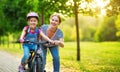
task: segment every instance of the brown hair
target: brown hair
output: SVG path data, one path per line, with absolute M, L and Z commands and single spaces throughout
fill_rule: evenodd
M 57 16 L 59 19 L 59 23 L 61 23 L 61 18 L 59 14 L 57 13 L 55 13 L 51 15 L 50 18 L 50 20 L 53 16 Z

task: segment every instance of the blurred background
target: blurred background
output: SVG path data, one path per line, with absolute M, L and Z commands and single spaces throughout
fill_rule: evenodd
M 120 57 L 119 59 L 120 51 L 120 42 L 119 44 L 120 38 L 120 0 L 0 0 L 0 50 L 4 50 L 13 54 L 17 54 L 21 56 L 22 55 L 21 44 L 13 44 L 12 42 L 16 41 L 19 39 L 21 32 L 23 28 L 27 23 L 26 16 L 28 12 L 33 11 L 37 12 L 40 16 L 38 25 L 39 27 L 43 24 L 49 24 L 49 19 L 50 15 L 56 12 L 60 14 L 62 18 L 62 22 L 60 25 L 60 29 L 63 31 L 64 35 L 65 44 L 65 48 L 60 48 L 61 62 L 62 69 L 65 69 L 64 72 L 71 70 L 68 72 L 119 72 L 120 70 L 120 65 L 119 67 L 120 61 Z M 75 13 L 75 3 L 76 1 L 76 5 L 78 17 L 78 23 L 79 27 L 78 28 L 81 53 L 80 58 L 81 56 L 81 60 L 79 61 L 76 60 L 76 53 L 77 53 L 76 43 L 77 37 L 76 39 L 76 34 Z M 52 55 L 48 54 L 48 62 L 51 62 L 51 56 Z

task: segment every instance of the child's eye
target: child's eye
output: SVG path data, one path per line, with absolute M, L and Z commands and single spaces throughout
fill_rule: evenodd
M 36 20 L 33 21 L 36 22 Z

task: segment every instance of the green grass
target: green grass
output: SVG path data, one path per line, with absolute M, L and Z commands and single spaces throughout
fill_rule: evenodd
M 76 56 L 77 52 L 76 54 L 77 49 L 76 47 L 76 43 L 72 42 L 67 42 L 69 43 L 65 43 L 65 48 L 61 48 L 60 50 L 61 60 L 61 64 L 65 66 L 65 67 L 69 67 L 75 69 L 75 70 L 79 70 L 83 72 L 83 71 L 86 72 L 119 72 L 120 70 L 120 44 L 119 42 L 103 42 L 99 43 L 89 42 L 81 42 L 80 45 L 81 54 L 80 52 L 81 58 L 80 56 L 81 60 L 80 61 L 76 61 Z
M 76 43 L 74 42 L 66 42 L 64 48 L 60 48 L 60 56 L 61 66 L 62 66 L 67 69 L 71 70 L 73 70 L 69 72 L 120 72 L 120 42 L 99 42 L 101 43 L 97 42 L 98 43 L 92 42 L 81 42 L 80 45 L 80 52 L 81 50 L 80 57 L 81 55 L 80 60 L 81 61 L 77 61 L 76 58 L 76 53 L 77 55 L 76 50 L 77 52 Z M 6 51 L 13 53 L 14 55 L 14 53 L 18 55 L 21 55 L 22 54 L 22 50 L 19 48 L 18 47 L 12 48 L 12 46 L 8 47 L 10 48 L 0 48 L 2 50 L 8 50 Z M 48 61 L 51 61 L 52 59 L 50 54 L 49 52 L 47 59 L 48 57 Z
M 1 44 L 0 46 L 0 50 L 3 50 L 8 52 L 16 56 L 21 57 L 23 54 L 22 49 L 22 45 L 20 44 L 14 44 L 10 43 L 9 45 L 7 44 L 3 44 L 5 45 Z

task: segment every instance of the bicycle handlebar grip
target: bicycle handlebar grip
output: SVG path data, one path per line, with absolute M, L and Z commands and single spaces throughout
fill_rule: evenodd
M 26 40 L 22 43 L 29 43 L 31 41 L 28 40 Z

